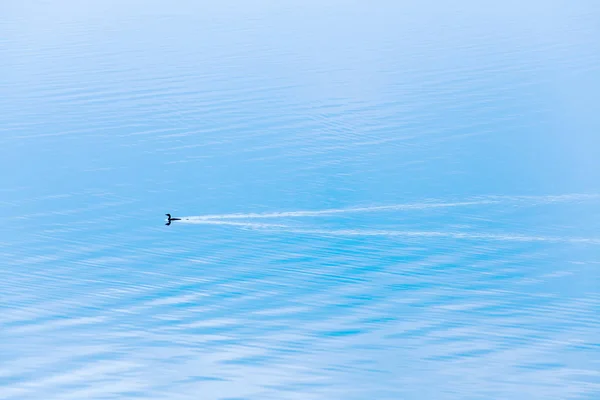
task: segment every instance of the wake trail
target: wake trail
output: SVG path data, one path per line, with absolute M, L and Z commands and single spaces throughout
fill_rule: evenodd
M 427 238 L 445 238 L 475 240 L 533 242 L 573 243 L 582 243 L 587 244 L 600 245 L 600 239 L 596 238 L 566 237 L 557 237 L 537 236 L 514 234 L 511 233 L 503 234 L 474 233 L 451 231 L 447 232 L 439 231 L 406 231 L 384 230 L 355 230 L 349 229 L 339 230 L 317 229 L 297 229 L 286 229 L 285 232 L 290 233 L 329 236 L 358 236 L 371 237 L 375 236 L 388 237 Z
M 299 228 L 284 224 L 280 224 L 245 222 L 221 220 L 203 220 L 183 219 L 179 222 L 191 224 L 218 225 L 231 226 L 244 229 L 261 230 L 268 230 L 272 232 L 287 233 L 305 235 L 355 237 L 387 237 L 410 238 L 445 238 L 463 240 L 473 240 L 519 242 L 575 243 L 600 245 L 600 239 L 594 238 L 568 237 L 556 237 L 525 235 L 510 233 L 501 234 L 460 232 L 461 231 L 420 231 L 353 229 L 325 229 Z
M 260 213 L 241 213 L 219 214 L 192 216 L 184 217 L 189 221 L 225 220 L 226 219 L 264 219 L 287 218 L 315 217 L 342 214 L 376 212 L 400 210 L 423 210 L 430 209 L 474 206 L 509 203 L 525 203 L 525 205 L 533 205 L 596 200 L 600 199 L 600 194 L 568 194 L 564 195 L 536 196 L 486 196 L 467 201 L 453 202 L 428 201 L 417 203 L 411 203 L 377 206 L 372 206 L 345 208 L 336 208 L 320 210 L 306 210 Z
M 190 216 L 185 218 L 193 220 L 241 219 L 265 219 L 295 217 L 308 217 L 325 216 L 338 214 L 372 212 L 398 210 L 423 209 L 434 208 L 454 207 L 476 205 L 500 203 L 494 199 L 493 200 L 477 201 L 446 203 L 427 203 L 401 204 L 381 206 L 361 207 L 319 210 L 308 210 L 280 212 L 260 213 L 244 213 L 218 214 L 198 216 Z
M 187 217 L 183 217 L 178 223 L 191 224 L 218 225 L 233 226 L 242 228 L 257 229 L 282 228 L 287 228 L 290 226 L 281 224 L 261 223 L 244 222 L 232 221 L 228 221 L 209 219 L 205 220 L 201 219 L 191 219 Z

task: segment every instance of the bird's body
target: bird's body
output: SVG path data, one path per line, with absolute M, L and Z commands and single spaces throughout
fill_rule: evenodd
M 170 225 L 172 221 L 182 220 L 180 219 L 182 218 L 175 218 L 171 217 L 171 214 L 165 214 L 168 218 L 168 222 L 164 225 Z

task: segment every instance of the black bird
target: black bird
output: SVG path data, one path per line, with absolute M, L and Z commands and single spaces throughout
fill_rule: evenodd
M 172 218 L 170 214 L 165 214 L 168 218 L 168 222 L 164 225 L 170 225 L 172 221 L 181 220 L 181 218 Z

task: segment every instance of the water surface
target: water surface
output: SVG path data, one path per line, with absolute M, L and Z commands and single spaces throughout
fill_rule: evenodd
M 191 2 L 31 2 L 3 4 L 0 25 L 0 211 L 3 223 L 0 229 L 0 399 L 125 399 L 595 399 L 600 397 L 600 179 L 598 94 L 600 90 L 599 9 L 595 1 L 506 3 L 482 6 L 475 2 L 404 4 L 384 0 L 375 5 L 357 2 Z M 166 227 L 162 218 L 166 211 L 186 219 Z

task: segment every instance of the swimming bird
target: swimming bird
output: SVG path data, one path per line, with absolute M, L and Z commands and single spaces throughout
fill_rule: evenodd
M 164 214 L 168 217 L 168 222 L 164 225 L 170 225 L 172 221 L 181 220 L 181 218 L 173 218 L 172 219 L 171 214 L 166 213 L 168 214 Z

